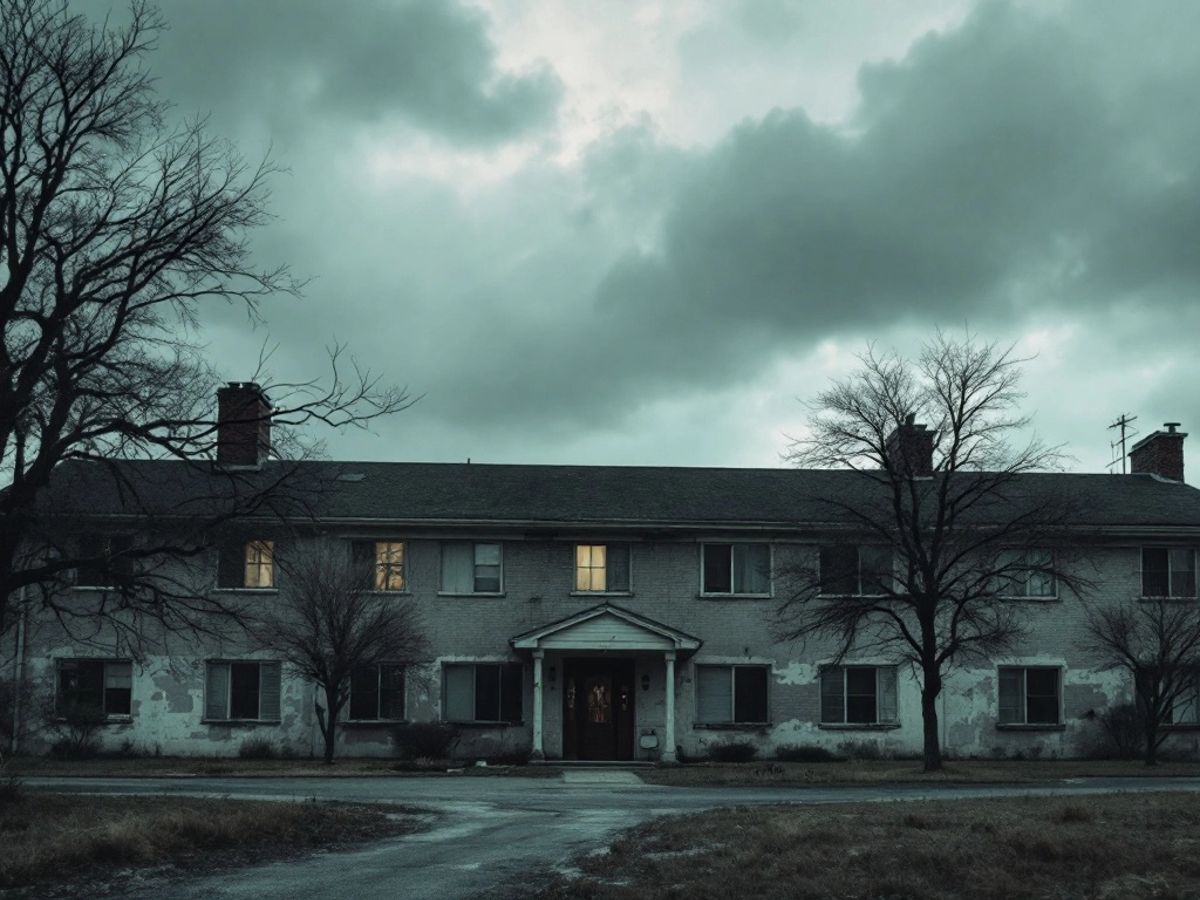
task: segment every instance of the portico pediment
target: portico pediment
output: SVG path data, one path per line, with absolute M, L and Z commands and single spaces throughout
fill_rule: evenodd
M 612 604 L 603 604 L 514 637 L 510 641 L 515 649 L 548 650 L 578 650 L 675 651 L 692 652 L 699 648 L 701 640 L 665 625 Z

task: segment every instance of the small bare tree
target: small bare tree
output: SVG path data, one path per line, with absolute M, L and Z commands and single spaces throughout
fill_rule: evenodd
M 1200 609 L 1195 600 L 1177 600 L 1166 598 L 1151 598 L 1112 605 L 1099 606 L 1089 611 L 1085 647 L 1102 657 L 1107 669 L 1121 669 L 1128 673 L 1134 688 L 1136 712 L 1143 738 L 1142 750 L 1146 766 L 1156 766 L 1158 753 L 1170 733 L 1164 726 L 1172 723 L 1174 714 L 1182 701 L 1192 696 L 1200 669 Z
M 298 549 L 295 554 L 279 562 L 286 581 L 272 611 L 249 627 L 257 646 L 277 653 L 289 667 L 318 686 L 321 695 L 315 700 L 316 714 L 324 741 L 325 763 L 334 762 L 337 727 L 342 710 L 349 698 L 353 672 L 387 663 L 403 665 L 414 663 L 426 646 L 418 611 L 411 600 L 375 591 L 375 567 L 357 564 L 346 547 L 324 541 L 314 547 Z
M 936 704 L 947 668 L 966 657 L 984 657 L 1013 646 L 1025 631 L 1018 607 L 1008 596 L 1048 584 L 1080 590 L 1085 582 L 1065 565 L 1065 549 L 1053 552 L 1069 519 L 1069 502 L 1045 479 L 1031 480 L 1027 475 L 1060 466 L 1059 452 L 1034 440 L 1015 448 L 1008 440 L 1030 423 L 1018 410 L 1020 365 L 1012 349 L 938 334 L 914 361 L 868 348 L 856 373 L 820 394 L 810 405 L 809 435 L 791 444 L 788 460 L 802 467 L 854 469 L 843 490 L 811 498 L 829 509 L 829 519 L 844 525 L 846 540 L 882 548 L 884 560 L 869 571 L 860 560 L 827 560 L 833 565 L 803 565 L 784 575 L 788 589 L 775 623 L 784 639 L 826 638 L 836 642 L 838 661 L 852 650 L 881 652 L 908 663 L 921 675 L 925 771 L 942 768 Z M 850 571 L 829 571 L 843 563 Z

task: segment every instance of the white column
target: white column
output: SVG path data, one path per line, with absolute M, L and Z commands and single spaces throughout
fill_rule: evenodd
M 534 697 L 533 722 L 533 741 L 531 759 L 544 760 L 543 739 L 543 668 L 544 650 L 538 649 L 532 652 L 534 667 L 533 677 Z
M 676 763 L 675 716 L 675 671 L 676 651 L 665 651 L 666 686 L 665 697 L 665 726 L 664 745 L 661 755 L 661 761 L 667 763 Z

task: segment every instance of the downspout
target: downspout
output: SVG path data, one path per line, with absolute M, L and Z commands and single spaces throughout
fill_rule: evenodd
M 21 699 L 23 692 L 25 664 L 25 646 L 26 616 L 25 593 L 26 589 L 23 584 L 19 590 L 19 613 L 17 623 L 16 640 L 14 664 L 12 730 L 10 742 L 10 755 L 16 755 L 19 749 L 19 739 L 21 724 Z

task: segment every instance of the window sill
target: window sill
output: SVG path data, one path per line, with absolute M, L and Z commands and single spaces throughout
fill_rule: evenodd
M 571 591 L 568 596 L 577 597 L 629 597 L 634 595 L 630 589 L 625 591 Z
M 817 727 L 822 730 L 835 731 L 887 731 L 899 729 L 902 723 L 896 722 L 884 722 L 882 723 L 818 723 Z
M 230 719 L 222 718 L 218 719 L 208 718 L 201 718 L 201 724 L 213 725 L 236 726 L 281 725 L 281 719 L 264 720 L 262 719 Z
M 446 724 L 466 728 L 495 729 L 499 729 L 513 727 L 521 727 L 525 725 L 524 721 L 517 722 L 495 721 L 454 721 L 444 720 Z
M 407 589 L 396 590 L 373 589 L 365 592 L 370 595 L 391 596 L 411 596 L 411 591 Z
M 996 723 L 995 728 L 999 731 L 1049 732 L 1054 731 L 1065 731 L 1066 727 L 1065 723 Z
M 118 586 L 108 585 L 77 585 L 71 585 L 71 590 L 79 592 L 89 592 L 112 591 L 118 590 Z
M 463 593 L 438 591 L 435 596 L 451 598 L 501 598 L 505 596 L 505 592 L 469 592 Z
M 702 592 L 697 595 L 697 599 L 704 600 L 769 600 L 773 599 L 773 594 L 755 593 L 706 593 Z
M 1151 595 L 1143 595 L 1138 599 L 1143 602 L 1179 602 L 1183 603 L 1194 602 L 1198 599 L 1195 595 L 1189 596 L 1173 596 L 1165 595 L 1161 596 Z
M 739 722 L 735 723 L 693 723 L 693 730 L 730 731 L 758 731 L 771 728 L 773 724 L 769 722 L 751 723 L 746 723 Z
M 1165 731 L 1172 732 L 1193 732 L 1200 731 L 1200 722 L 1183 722 L 1181 723 L 1170 723 L 1161 725 L 1160 728 Z
M 405 724 L 408 724 L 410 720 L 404 719 L 357 719 L 353 720 L 345 720 L 339 723 L 342 727 L 354 729 L 364 729 L 382 727 L 388 727 Z
M 820 593 L 816 595 L 816 599 L 823 600 L 834 600 L 847 597 L 858 599 L 889 599 L 894 597 L 905 596 L 901 593 L 891 594 L 871 594 L 849 593 Z
M 107 716 L 99 723 L 100 727 L 111 725 L 133 724 L 133 716 L 130 714 L 113 714 Z M 63 716 L 54 716 L 52 721 L 56 724 L 68 724 L 68 718 Z
M 278 594 L 278 588 L 272 587 L 268 588 L 254 587 L 218 587 L 213 590 L 214 593 L 258 594 Z
M 1021 596 L 999 595 L 998 598 L 1006 602 L 1023 602 L 1042 603 L 1061 602 L 1062 598 L 1057 595 L 1049 596 Z

